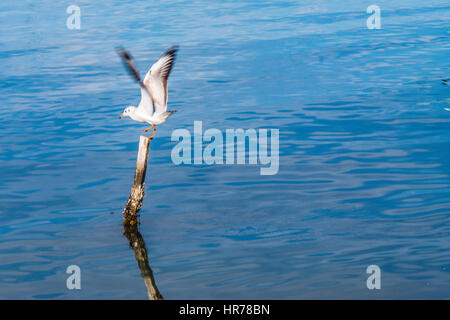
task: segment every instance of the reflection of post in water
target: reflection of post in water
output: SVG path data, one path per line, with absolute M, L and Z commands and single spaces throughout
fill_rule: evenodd
M 124 226 L 132 226 L 137 224 L 138 213 L 142 206 L 145 190 L 145 179 L 148 157 L 149 147 L 151 138 L 144 136 L 140 136 L 139 145 L 139 149 L 136 164 L 135 174 L 132 187 L 131 192 L 129 197 L 125 209 L 123 210 L 124 222 Z
M 147 251 L 144 240 L 138 229 L 137 225 L 131 226 L 124 226 L 124 236 L 129 240 L 130 246 L 133 250 L 135 254 L 135 257 L 137 262 L 146 286 L 149 300 L 162 300 L 163 298 L 156 285 L 153 273 L 149 265 Z
M 138 229 L 138 213 L 142 206 L 145 189 L 145 179 L 148 157 L 149 148 L 151 137 L 141 136 L 140 135 L 138 156 L 137 159 L 134 179 L 130 195 L 128 198 L 126 206 L 123 211 L 124 221 L 124 235 L 129 241 L 130 246 L 134 251 L 136 260 L 147 288 L 148 296 L 150 300 L 161 300 L 163 298 L 156 285 L 153 275 L 153 273 L 149 265 L 147 251 L 144 240 Z

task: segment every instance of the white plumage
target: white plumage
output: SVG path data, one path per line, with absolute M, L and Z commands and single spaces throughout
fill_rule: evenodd
M 168 98 L 167 81 L 173 66 L 178 48 L 175 46 L 167 50 L 153 65 L 147 73 L 143 82 L 141 78 L 132 57 L 127 51 L 122 48 L 118 48 L 118 53 L 122 58 L 128 70 L 141 87 L 141 99 L 138 107 L 132 106 L 126 107 L 123 113 L 120 117 L 128 116 L 135 121 L 142 123 L 147 123 L 152 126 L 142 132 L 154 129 L 153 135 L 150 137 L 153 138 L 156 130 L 155 126 L 164 123 L 168 117 L 176 111 L 167 111 L 167 102 Z

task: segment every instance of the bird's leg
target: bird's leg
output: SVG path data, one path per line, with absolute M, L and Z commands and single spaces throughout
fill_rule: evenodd
M 151 129 L 155 128 L 153 124 L 152 125 L 151 127 L 141 131 L 142 132 L 146 132 L 150 130 Z
M 156 127 L 154 127 L 154 131 L 152 136 L 151 136 L 148 138 L 153 139 L 156 131 Z

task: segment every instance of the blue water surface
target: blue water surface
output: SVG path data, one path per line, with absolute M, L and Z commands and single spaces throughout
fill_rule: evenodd
M 193 299 L 414 298 L 450 299 L 450 111 L 450 86 L 441 80 L 450 78 L 450 3 L 444 0 L 376 1 L 381 10 L 381 29 L 366 28 L 368 1 L 255 1 L 82 1 L 70 2 L 4 0 L 0 4 L 0 218 L 0 299 L 147 299 L 147 291 L 132 250 L 123 234 L 121 213 L 130 190 L 134 172 L 139 135 L 144 126 L 118 117 L 125 106 L 139 103 L 140 90 L 127 73 L 113 48 L 121 45 L 131 51 L 141 72 L 145 72 L 164 50 L 174 44 L 180 45 L 179 56 L 169 81 L 169 109 L 181 110 L 159 128 L 152 142 L 147 177 L 147 192 L 141 215 L 140 228 L 158 289 L 166 299 Z M 171 159 L 173 130 L 183 128 L 192 132 L 194 121 L 203 121 L 204 128 L 280 129 L 280 165 L 278 175 L 260 175 L 260 165 L 175 165 Z M 66 267 L 77 264 L 81 269 L 81 290 L 66 289 Z M 381 268 L 381 290 L 368 290 L 366 268 L 373 263 Z M 73 3 L 81 8 L 81 30 L 68 29 L 66 8 Z

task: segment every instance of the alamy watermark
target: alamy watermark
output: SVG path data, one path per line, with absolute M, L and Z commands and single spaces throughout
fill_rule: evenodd
M 372 15 L 368 17 L 368 18 L 366 22 L 367 28 L 370 29 L 380 29 L 381 27 L 381 10 L 379 6 L 375 5 L 371 5 L 367 8 L 366 12 Z
M 71 15 L 67 18 L 66 23 L 66 25 L 68 29 L 72 30 L 74 29 L 78 29 L 78 31 L 81 27 L 81 10 L 79 6 L 75 5 L 71 5 L 66 9 L 66 13 Z
M 71 290 L 75 289 L 80 290 L 81 288 L 81 270 L 79 266 L 77 265 L 71 265 L 67 267 L 66 272 L 68 274 L 72 274 L 67 278 L 66 283 L 66 285 L 69 290 Z
M 381 270 L 379 266 L 377 265 L 371 265 L 367 267 L 366 272 L 368 274 L 370 274 L 366 282 L 366 285 L 369 290 L 377 289 L 381 289 Z
M 246 129 L 226 129 L 225 134 L 225 139 L 222 131 L 214 128 L 209 128 L 203 132 L 203 125 L 202 121 L 194 121 L 194 130 L 193 135 L 186 129 L 177 129 L 172 132 L 171 140 L 179 142 L 172 150 L 171 156 L 173 164 L 205 164 L 209 165 L 216 164 L 261 164 L 260 175 L 274 175 L 278 173 L 279 167 L 279 129 Z M 203 149 L 203 142 L 209 143 Z M 246 155 L 248 155 L 248 161 L 246 161 Z

